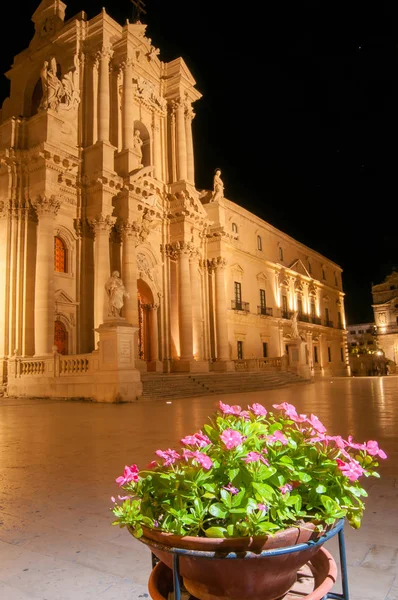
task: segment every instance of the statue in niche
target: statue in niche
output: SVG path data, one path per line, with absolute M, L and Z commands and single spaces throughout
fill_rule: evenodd
M 105 287 L 109 300 L 109 308 L 108 315 L 114 317 L 120 317 L 120 313 L 122 308 L 124 304 L 123 298 L 125 297 L 129 298 L 130 297 L 124 286 L 123 282 L 118 271 L 113 271 L 112 274 L 106 282 Z
M 210 201 L 213 202 L 219 199 L 224 197 L 224 186 L 223 182 L 221 178 L 221 170 L 217 168 L 215 171 L 213 181 L 213 192 L 212 197 Z
M 139 167 L 142 167 L 142 154 L 143 156 L 142 150 L 143 140 L 141 139 L 141 135 L 139 130 L 135 130 L 133 140 L 133 150 L 139 159 Z

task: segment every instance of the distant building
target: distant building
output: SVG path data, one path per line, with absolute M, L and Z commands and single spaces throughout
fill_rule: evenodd
M 398 363 L 398 272 L 394 271 L 387 276 L 383 283 L 372 286 L 372 292 L 373 302 L 372 306 L 374 313 L 374 317 L 377 330 L 377 341 L 380 348 L 388 359 L 396 364 Z

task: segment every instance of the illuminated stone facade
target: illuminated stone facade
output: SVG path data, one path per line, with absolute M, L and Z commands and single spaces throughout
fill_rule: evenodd
M 117 385 L 107 394 L 127 399 L 140 395 L 140 371 L 199 371 L 261 368 L 270 359 L 286 356 L 283 364 L 313 375 L 348 374 L 348 364 L 342 284 L 340 267 L 224 197 L 221 176 L 212 193 L 195 188 L 194 147 L 192 134 L 193 104 L 201 98 L 192 76 L 182 58 L 164 64 L 140 22 L 120 25 L 104 11 L 89 21 L 83 12 L 65 22 L 65 4 L 60 0 L 43 0 L 34 14 L 35 34 L 28 48 L 17 56 L 8 74 L 12 90 L 2 106 L 0 132 L 0 224 L 2 241 L 0 263 L 0 314 L 4 325 L 0 333 L 1 374 L 13 393 L 28 393 L 33 377 L 40 395 L 78 395 L 75 383 L 86 378 L 87 390 L 79 395 L 101 396 L 90 385 L 94 372 L 102 371 L 107 361 L 117 383 L 122 368 L 131 380 L 130 392 L 117 392 Z M 120 272 L 127 294 L 118 323 L 109 316 L 105 285 L 112 271 Z M 295 309 L 297 318 L 294 330 L 292 318 Z
M 380 348 L 384 353 L 387 359 L 394 362 L 396 366 L 398 363 L 398 271 L 393 271 L 385 280 L 383 283 L 372 286 L 372 291 L 374 318 L 377 329 L 377 341 Z

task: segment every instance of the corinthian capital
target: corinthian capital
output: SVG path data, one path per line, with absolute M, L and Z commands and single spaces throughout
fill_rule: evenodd
M 111 215 L 104 215 L 101 213 L 94 218 L 88 221 L 93 229 L 96 236 L 99 233 L 108 233 L 108 236 L 112 228 L 116 221 L 116 217 L 112 217 Z
M 112 58 L 113 54 L 113 50 L 109 47 L 103 46 L 96 52 L 95 56 L 98 61 L 100 61 L 104 59 L 110 60 Z
M 39 195 L 34 199 L 31 202 L 39 218 L 45 216 L 50 216 L 55 217 L 60 207 L 60 202 L 53 196 L 48 197 Z
M 209 270 L 223 269 L 227 266 L 227 262 L 225 258 L 223 257 L 215 257 L 217 258 L 209 259 L 208 262 L 208 266 Z
M 138 235 L 141 229 L 141 225 L 138 221 L 134 221 L 129 218 L 120 223 L 118 228 L 121 235 L 125 238 L 132 238 L 137 241 Z

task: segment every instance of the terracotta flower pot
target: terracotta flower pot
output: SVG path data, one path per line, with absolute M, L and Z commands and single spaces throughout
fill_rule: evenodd
M 246 552 L 258 554 L 265 550 L 287 547 L 317 539 L 319 535 L 315 530 L 315 524 L 309 523 L 304 526 L 296 528 L 290 528 L 267 537 L 227 538 L 210 538 L 183 536 L 178 536 L 151 529 L 144 528 L 144 535 L 152 551 L 163 563 L 172 568 L 172 553 L 151 545 L 150 541 L 161 544 L 166 547 L 198 551 L 214 552 L 215 556 L 211 558 L 181 555 L 179 562 L 179 569 L 186 588 L 191 594 L 200 600 L 277 600 L 287 592 L 296 580 L 297 572 L 302 566 L 313 558 L 321 546 L 310 547 L 297 552 L 276 556 L 243 558 Z M 230 559 L 222 558 L 230 552 L 242 553 L 242 558 Z M 133 534 L 132 530 L 128 527 L 129 531 Z
M 331 554 L 324 548 L 320 548 L 309 564 L 305 574 L 306 578 L 305 590 L 302 586 L 299 592 L 294 585 L 291 595 L 288 591 L 287 598 L 294 598 L 297 600 L 303 596 L 307 600 L 320 600 L 324 598 L 333 587 L 336 581 L 337 575 L 337 566 Z M 163 562 L 159 562 L 152 571 L 148 583 L 148 590 L 152 600 L 167 600 L 173 589 L 173 577 L 172 570 L 167 567 Z M 310 577 L 309 577 L 312 571 L 312 582 Z

